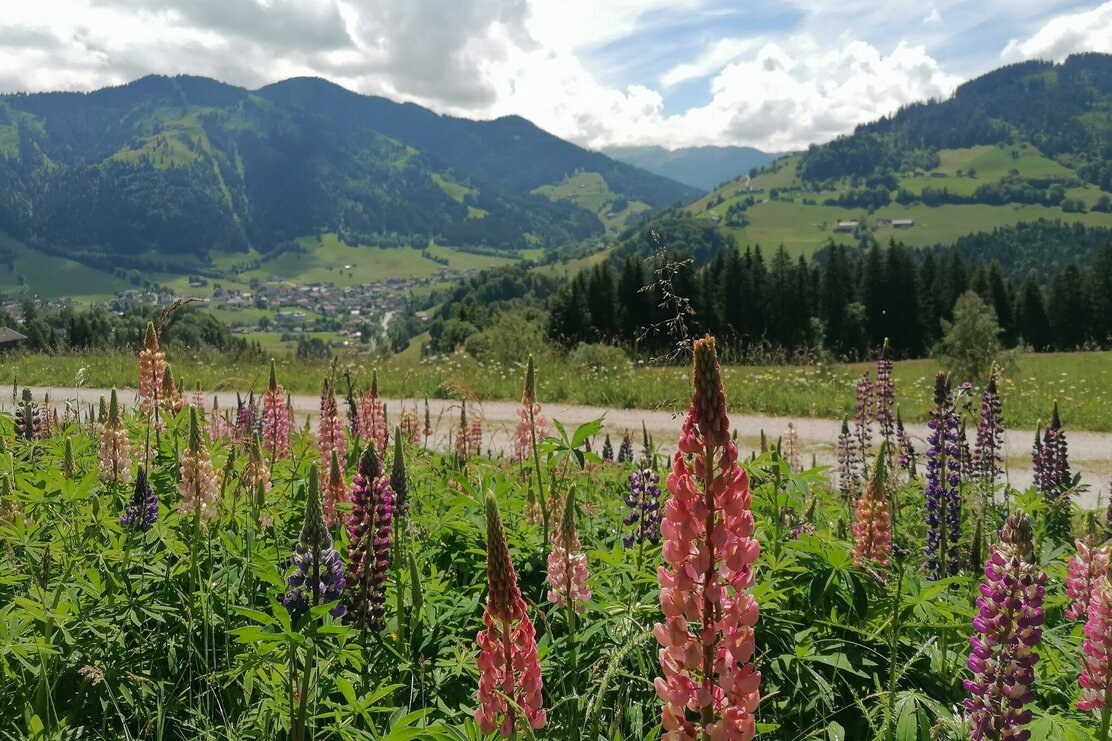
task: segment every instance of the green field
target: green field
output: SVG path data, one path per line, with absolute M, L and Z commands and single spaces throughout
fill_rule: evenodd
M 116 292 L 134 288 L 130 283 L 111 274 L 96 270 L 69 259 L 45 254 L 30 250 L 14 240 L 0 234 L 0 252 L 11 250 L 14 254 L 15 272 L 11 270 L 8 262 L 0 262 L 0 291 L 14 296 L 35 295 L 44 300 L 49 300 L 71 297 L 84 302 L 103 301 L 112 298 Z M 25 285 L 20 285 L 18 276 L 25 278 Z
M 597 214 L 609 233 L 625 229 L 630 218 L 649 209 L 648 205 L 639 201 L 629 201 L 623 210 L 613 211 L 613 205 L 619 196 L 612 192 L 602 175 L 595 173 L 578 172 L 558 184 L 543 186 L 532 191 L 555 201 L 560 200 L 570 201 L 581 207 Z

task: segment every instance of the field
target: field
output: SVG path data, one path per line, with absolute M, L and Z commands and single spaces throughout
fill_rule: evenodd
M 597 423 L 567 429 L 555 419 L 522 439 L 540 441 L 521 463 L 481 456 L 483 431 L 463 419 L 448 453 L 431 449 L 422 433 L 387 443 L 374 396 L 360 400 L 360 437 L 351 430 L 322 472 L 318 445 L 333 451 L 338 439 L 303 430 L 287 438 L 283 390 L 277 387 L 263 409 L 240 412 L 232 424 L 162 404 L 158 416 L 109 412 L 103 423 L 51 425 L 29 400 L 15 418 L 0 413 L 0 682 L 0 734 L 14 739 L 240 739 L 266 741 L 490 741 L 499 737 L 561 741 L 651 741 L 683 722 L 692 732 L 728 718 L 739 740 L 959 741 L 972 735 L 964 702 L 984 724 L 1007 712 L 1011 697 L 1033 739 L 1108 741 L 1095 716 L 1076 708 L 1080 661 L 1095 674 L 1108 659 L 1082 639 L 1087 604 L 1091 634 L 1112 603 L 1072 565 L 1073 539 L 1098 517 L 1072 506 L 1066 483 L 989 499 L 994 478 L 952 477 L 925 497 L 923 477 L 936 482 L 945 461 L 922 462 L 917 476 L 883 454 L 879 425 L 837 478 L 801 465 L 789 445 L 738 463 L 722 404 L 737 412 L 738 369 L 728 372 L 725 400 L 717 397 L 717 362 L 702 348 L 687 451 L 670 461 L 649 449 L 587 451 Z M 542 364 L 537 391 L 542 414 L 562 380 Z M 663 372 L 686 409 L 691 370 Z M 908 365 L 898 371 L 895 402 L 906 405 L 907 377 L 923 369 Z M 952 398 L 935 411 L 943 430 L 957 424 Z M 501 371 L 520 393 L 523 371 Z M 278 382 L 294 380 L 294 367 L 278 368 Z M 259 377 L 262 368 L 224 370 Z M 1080 359 L 1051 358 L 1061 368 Z
M 1008 425 L 1029 430 L 1046 420 L 1056 399 L 1071 429 L 1112 432 L 1112 352 L 1034 354 L 1017 358 L 1015 370 L 1006 372 L 1002 384 Z M 839 418 L 852 412 L 854 383 L 871 364 L 808 364 L 765 366 L 725 366 L 722 376 L 736 412 L 795 417 Z M 520 396 L 520 367 L 480 362 L 463 353 L 420 359 L 415 344 L 411 351 L 385 360 L 348 353 L 339 355 L 340 367 L 364 375 L 378 367 L 384 394 L 393 398 L 418 397 L 516 401 Z M 550 401 L 622 409 L 657 409 L 680 411 L 686 400 L 689 386 L 686 368 L 653 366 L 616 360 L 600 366 L 575 367 L 560 358 L 543 355 L 545 372 L 540 381 L 544 397 Z M 78 384 L 96 388 L 135 386 L 135 355 L 107 353 L 76 356 L 18 356 L 5 363 L 0 384 L 18 380 L 19 385 L 70 387 Z M 262 390 L 258 368 L 249 363 L 237 364 L 215 355 L 185 352 L 172 354 L 175 373 L 184 375 L 191 386 L 199 381 L 207 390 Z M 929 359 L 895 363 L 894 377 L 901 397 L 903 418 L 910 422 L 925 422 L 931 407 L 932 384 L 937 365 Z M 326 362 L 300 360 L 280 352 L 273 353 L 286 386 L 294 393 L 317 394 Z
M 624 208 L 614 210 L 613 205 L 620 197 L 613 193 L 603 177 L 597 173 L 588 173 L 578 172 L 556 185 L 548 185 L 537 188 L 534 192 L 545 196 L 552 200 L 566 200 L 597 214 L 609 233 L 618 232 L 625 228 L 630 218 L 649 209 L 648 205 L 639 201 L 628 202 Z
M 71 260 L 29 250 L 14 240 L 0 234 L 0 252 L 10 251 L 14 256 L 14 272 L 9 262 L 0 263 L 0 292 L 19 296 L 25 288 L 45 300 L 51 300 L 69 297 L 90 302 L 108 300 L 118 291 L 134 288 L 131 284 L 110 274 L 93 269 Z M 19 280 L 19 275 L 25 279 L 22 285 Z

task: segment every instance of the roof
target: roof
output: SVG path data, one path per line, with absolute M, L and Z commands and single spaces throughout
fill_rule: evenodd
M 0 344 L 4 344 L 26 340 L 27 337 L 16 331 L 6 327 L 0 327 Z

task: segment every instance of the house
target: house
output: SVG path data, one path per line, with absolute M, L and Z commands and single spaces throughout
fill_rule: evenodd
M 12 329 L 5 327 L 0 327 L 0 349 L 8 349 L 13 348 L 20 342 L 27 339 L 26 336 Z
M 899 229 L 900 228 L 905 229 L 910 228 L 914 226 L 914 221 L 911 219 L 897 219 L 892 221 L 892 226 Z
M 849 221 L 839 221 L 834 228 L 834 232 L 853 232 L 859 227 L 860 222 L 856 220 Z

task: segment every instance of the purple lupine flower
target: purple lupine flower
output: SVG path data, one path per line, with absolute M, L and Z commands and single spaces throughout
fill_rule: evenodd
M 1045 473 L 1043 469 L 1044 461 L 1041 421 L 1036 428 L 1031 454 L 1033 478 L 1035 488 L 1046 497 L 1046 482 Z
M 33 401 L 30 389 L 24 388 L 22 392 L 21 402 L 15 409 L 15 423 L 18 437 L 28 441 L 39 439 L 46 424 L 40 406 Z
M 397 517 L 402 518 L 406 517 L 409 511 L 408 490 L 408 478 L 405 463 L 401 431 L 399 427 L 396 431 L 394 442 L 394 453 L 389 481 L 392 493 L 394 506 L 393 514 Z
M 860 478 L 865 478 L 867 461 L 871 444 L 871 426 L 874 406 L 873 385 L 867 372 L 856 383 L 854 416 L 855 422 L 854 434 L 855 438 L 855 466 L 859 473 Z
M 656 545 L 660 539 L 660 525 L 663 514 L 660 505 L 661 491 L 659 487 L 659 476 L 648 468 L 633 472 L 628 478 L 630 489 L 625 501 L 631 509 L 629 515 L 623 520 L 623 524 L 632 529 L 623 539 L 624 545 L 628 548 L 635 544 L 646 544 Z
M 892 377 L 893 363 L 890 356 L 889 342 L 886 338 L 877 359 L 876 368 L 876 379 L 873 388 L 873 398 L 875 410 L 875 416 L 882 439 L 889 443 L 889 449 L 893 448 L 895 434 L 893 408 L 895 403 L 894 382 Z
M 619 448 L 617 456 L 617 462 L 622 463 L 628 463 L 633 461 L 633 455 L 632 442 L 628 431 L 624 436 Z
M 353 625 L 372 630 L 381 630 L 385 614 L 385 584 L 388 572 L 393 512 L 393 495 L 388 478 L 383 475 L 373 441 L 371 441 L 361 455 L 351 489 L 352 512 L 348 520 L 349 548 L 349 574 L 352 586 L 348 596 L 349 620 Z
M 943 372 L 939 372 L 935 378 L 934 405 L 930 413 L 926 469 L 925 475 L 927 544 L 924 550 L 927 557 L 926 568 L 929 579 L 935 580 L 957 573 L 960 563 L 958 548 L 961 520 L 961 470 L 962 462 L 958 421 L 948 380 Z
M 1068 461 L 1067 441 L 1061 423 L 1057 402 L 1054 402 L 1051 422 L 1043 433 L 1041 444 L 1037 444 L 1033 457 L 1037 455 L 1040 459 L 1036 465 L 1036 483 L 1047 504 L 1047 523 L 1048 531 L 1056 541 L 1068 542 L 1070 538 L 1070 503 L 1069 490 L 1073 483 Z
M 1004 431 L 1002 413 L 1002 405 L 998 391 L 998 372 L 994 367 L 981 398 L 980 414 L 974 459 L 974 475 L 986 495 L 991 495 L 997 480 L 1003 472 L 1003 455 Z
M 896 436 L 898 452 L 898 463 L 901 469 L 907 471 L 910 477 L 914 479 L 916 476 L 916 463 L 917 459 L 912 440 L 904 426 L 899 406 L 896 407 Z
M 601 455 L 604 462 L 613 462 L 614 458 L 614 451 L 609 434 L 607 434 L 603 445 Z
M 857 493 L 860 489 L 861 479 L 855 464 L 855 439 L 851 434 L 848 424 L 848 419 L 844 416 L 842 422 L 841 430 L 837 442 L 836 450 L 839 491 L 844 501 L 850 504 L 856 497 Z
M 973 456 L 966 432 L 965 418 L 961 418 L 959 422 L 957 436 L 957 443 L 961 475 L 963 480 L 969 480 L 973 478 L 974 474 L 974 461 Z
M 332 538 L 325 523 L 320 495 L 316 463 L 310 469 L 304 520 L 291 560 L 295 571 L 287 579 L 290 589 L 282 603 L 294 618 L 299 617 L 308 611 L 311 606 L 320 605 L 340 600 L 346 583 L 339 554 L 334 547 Z M 342 616 L 346 609 L 342 601 L 330 610 L 330 614 L 337 617 Z
M 1036 561 L 1030 519 L 1021 509 L 1010 514 L 1000 533 L 1000 541 L 992 546 L 977 601 L 978 613 L 973 621 L 974 635 L 970 638 L 971 652 L 966 665 L 974 676 L 963 681 L 970 696 L 964 703 L 971 724 L 973 741 L 1026 741 L 1031 735 L 1024 728 L 1033 714 L 1023 706 L 1033 700 L 1034 667 L 1040 657 L 1034 650 L 1040 640 L 1043 621 L 1042 603 L 1047 575 L 1039 569 Z
M 158 520 L 159 510 L 158 498 L 149 484 L 145 468 L 140 466 L 135 482 L 131 499 L 119 521 L 124 528 L 136 532 L 147 532 L 154 524 Z

